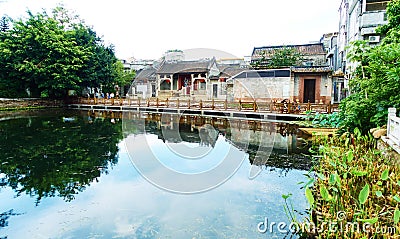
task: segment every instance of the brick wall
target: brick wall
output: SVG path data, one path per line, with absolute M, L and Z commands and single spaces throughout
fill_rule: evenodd
M 290 99 L 293 94 L 291 87 L 291 77 L 272 77 L 270 78 L 256 78 L 236 79 L 233 89 L 233 94 L 235 99 L 246 99 L 250 100 L 259 98 L 266 99 L 275 99 L 279 100 L 286 99 Z

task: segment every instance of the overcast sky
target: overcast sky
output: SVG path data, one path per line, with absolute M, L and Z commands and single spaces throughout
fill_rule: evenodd
M 93 0 L 66 0 L 62 1 L 48 0 L 0 0 L 0 16 L 6 14 L 13 18 L 25 17 L 27 8 L 36 13 L 44 8 L 49 9 L 53 8 L 59 3 L 63 3 L 66 8 L 74 11 L 104 39 L 106 43 L 115 45 L 117 57 L 122 58 L 134 57 L 138 59 L 158 59 L 166 50 L 175 49 L 208 48 L 227 52 L 238 57 L 251 55 L 254 46 L 292 44 L 301 44 L 319 40 L 324 33 L 338 31 L 339 5 L 342 0 L 243 0 L 239 1 L 227 0 L 203 0 L 199 1 L 179 0 L 148 0 L 144 1 L 124 0 L 105 1 Z

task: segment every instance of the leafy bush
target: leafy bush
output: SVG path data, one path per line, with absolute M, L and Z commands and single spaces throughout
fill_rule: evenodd
M 339 128 L 341 125 L 341 118 L 340 118 L 338 113 L 336 112 L 335 112 L 331 114 L 324 114 L 316 113 L 312 121 L 313 126 L 326 127 Z

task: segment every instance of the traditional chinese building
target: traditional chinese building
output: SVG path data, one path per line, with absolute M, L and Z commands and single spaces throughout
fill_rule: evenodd
M 253 51 L 251 60 L 253 65 L 257 65 L 261 69 L 245 71 L 229 79 L 228 82 L 231 88 L 231 98 L 236 99 L 259 99 L 279 101 L 285 100 L 316 103 L 329 103 L 332 99 L 332 69 L 327 63 L 327 52 L 324 46 L 328 44 L 328 39 L 322 38 L 320 43 L 314 43 L 298 45 L 285 45 L 273 46 L 255 47 Z M 299 55 L 299 61 L 293 65 L 288 66 L 281 68 L 269 69 L 269 62 L 279 49 L 285 48 L 294 49 Z
M 164 97 L 176 97 L 193 96 L 199 98 L 207 98 L 210 93 L 210 79 L 213 77 L 218 77 L 220 73 L 214 58 L 210 60 L 186 61 L 164 61 L 156 73 L 158 87 L 157 88 L 157 97 L 163 98 Z
M 331 101 L 332 82 L 331 75 L 332 71 L 330 67 L 295 67 L 275 69 L 253 70 L 246 70 L 228 79 L 228 98 L 232 100 L 238 100 L 251 101 L 255 100 L 278 101 L 286 100 L 303 102 L 318 103 L 327 103 Z
M 136 91 L 131 93 L 135 93 L 142 98 L 146 98 L 155 97 L 157 92 L 156 91 L 156 87 L 157 83 L 156 78 L 156 69 L 154 67 L 150 67 L 143 69 L 138 72 L 133 83 L 133 89 L 137 90 Z

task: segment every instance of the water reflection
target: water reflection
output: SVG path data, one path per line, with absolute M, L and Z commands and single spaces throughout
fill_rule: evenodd
M 250 164 L 288 170 L 293 169 L 307 170 L 312 166 L 308 156 L 309 143 L 298 135 L 298 126 L 294 124 L 271 122 L 265 122 L 250 120 L 244 120 L 221 118 L 202 117 L 185 115 L 134 113 L 121 113 L 120 117 L 124 116 L 129 119 L 125 121 L 124 131 L 128 134 L 143 134 L 139 128 L 144 128 L 146 133 L 155 135 L 165 143 L 174 143 L 187 142 L 196 143 L 201 146 L 209 146 L 214 147 L 218 138 L 218 134 L 223 136 L 226 141 L 248 154 Z M 273 150 L 262 150 L 271 147 Z M 132 131 L 128 129 L 137 129 Z
M 291 125 L 197 117 L 148 114 L 130 114 L 126 126 L 121 124 L 124 114 L 115 112 L 62 111 L 24 115 L 17 119 L 0 121 L 0 149 L 3 153 L 0 163 L 1 190 L 0 195 L 0 212 L 5 212 L 4 219 L 9 225 L 0 230 L 0 236 L 7 235 L 11 238 L 212 238 L 281 238 L 285 236 L 276 231 L 267 235 L 258 233 L 256 225 L 266 217 L 275 222 L 287 221 L 283 208 L 282 194 L 292 193 L 296 209 L 302 211 L 307 207 L 302 190 L 298 189 L 297 182 L 302 181 L 304 170 L 308 170 L 308 160 L 300 155 L 307 150 L 295 134 L 297 128 Z M 204 151 L 230 145 L 236 149 L 236 154 L 246 160 L 232 177 L 220 187 L 202 194 L 188 195 L 172 194 L 154 187 L 142 178 L 134 169 L 124 145 L 127 137 L 150 137 L 162 153 L 162 147 L 176 147 L 183 144 L 188 147 L 201 147 Z M 265 170 L 254 181 L 247 178 L 250 165 L 262 165 Z M 271 156 L 267 162 L 255 153 L 262 147 L 269 147 L 270 141 L 274 141 Z M 243 136 L 249 143 L 243 146 Z M 137 157 L 145 158 L 138 150 Z M 143 136 L 142 127 L 147 133 Z
M 122 138 L 121 125 L 114 125 L 104 119 L 92 117 L 83 112 L 77 116 L 75 112 L 66 112 L 59 111 L 48 114 L 42 111 L 39 118 L 37 114 L 29 113 L 13 120 L 5 120 L 0 123 L 0 150 L 2 154 L 0 166 L 0 182 L 2 186 L 6 185 L 15 190 L 17 197 L 24 193 L 36 198 L 37 205 L 43 197 L 59 196 L 70 202 L 77 193 L 81 192 L 94 181 L 98 179 L 102 173 L 107 173 L 110 167 L 118 162 L 117 156 L 118 148 L 117 144 Z

